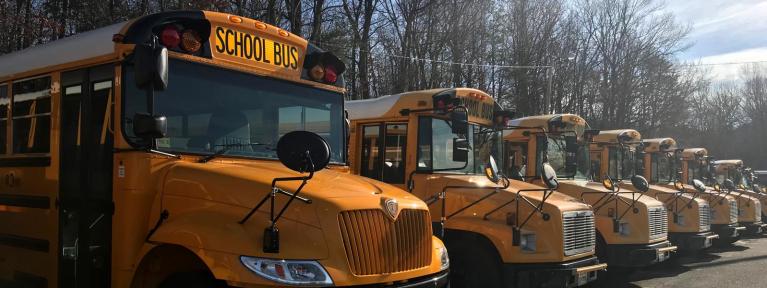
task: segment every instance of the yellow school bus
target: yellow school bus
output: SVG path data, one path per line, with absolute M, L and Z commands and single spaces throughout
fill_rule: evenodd
M 711 246 L 718 235 L 711 232 L 710 219 L 710 208 L 707 201 L 689 194 L 683 193 L 673 189 L 656 185 L 650 185 L 645 195 L 660 200 L 666 207 L 668 217 L 669 241 L 681 250 L 693 251 L 705 249 Z M 634 175 L 646 176 L 645 171 L 648 167 L 644 161 L 645 149 L 652 147 L 650 151 L 658 146 L 659 140 L 653 139 L 642 141 L 640 132 L 630 129 L 600 131 L 591 144 L 591 159 L 599 165 L 599 175 L 607 175 L 614 179 L 630 181 Z M 620 186 L 622 190 L 640 192 L 631 186 L 625 184 Z
M 348 174 L 342 80 L 343 62 L 297 36 L 273 26 L 239 16 L 203 11 L 179 11 L 150 15 L 0 57 L 1 142 L 0 173 L 5 180 L 0 189 L 0 287 L 218 287 L 224 285 L 247 287 L 382 285 L 401 287 L 446 285 L 449 260 L 443 243 L 432 235 L 429 210 L 423 201 L 391 185 Z
M 350 159 L 352 172 L 405 188 L 429 204 L 436 233 L 442 236 L 451 254 L 451 285 L 459 287 L 572 287 L 592 281 L 607 265 L 599 264 L 594 255 L 594 221 L 590 206 L 555 191 L 551 176 L 547 188 L 498 176 L 494 157 L 501 154 L 501 131 L 496 128 L 510 118 L 510 113 L 503 111 L 486 92 L 467 88 L 450 88 L 407 92 L 368 100 L 346 101 L 351 122 Z
M 698 220 L 702 230 L 705 221 L 707 221 L 711 231 L 720 237 L 714 239 L 714 243 L 731 243 L 737 241 L 740 237 L 740 232 L 746 228 L 738 225 L 737 208 L 738 203 L 733 196 L 718 196 L 718 192 L 702 187 L 697 187 L 686 184 L 686 179 L 679 179 L 685 174 L 681 173 L 681 168 L 677 163 L 680 158 L 694 158 L 704 152 L 699 149 L 680 149 L 673 138 L 656 138 L 642 140 L 644 151 L 639 157 L 643 158 L 642 164 L 645 177 L 656 187 L 660 186 L 673 191 L 678 191 L 678 197 L 664 202 L 671 206 L 670 211 L 677 211 L 681 209 L 694 210 L 685 204 L 691 200 L 679 202 L 679 199 L 688 199 L 703 200 L 708 208 L 707 212 L 702 205 L 697 205 L 700 209 Z M 681 222 L 688 221 L 696 215 L 682 215 Z M 670 223 L 679 222 L 678 216 L 673 220 L 669 218 Z M 706 161 L 701 156 L 699 161 Z M 696 238 L 689 238 L 688 241 L 692 241 Z M 674 230 L 673 225 L 669 229 Z M 672 232 L 672 243 L 674 237 Z M 695 177 L 700 178 L 700 174 Z
M 602 177 L 592 175 L 600 172 L 599 165 L 593 168 L 589 145 L 594 137 L 601 135 L 599 131 L 590 129 L 586 121 L 577 115 L 569 114 L 552 114 L 526 117 L 512 120 L 510 128 L 504 136 L 507 165 L 505 169 L 515 177 L 526 179 L 533 175 L 537 175 L 541 164 L 547 161 L 555 167 L 560 178 L 559 191 L 576 198 L 581 199 L 592 206 L 596 215 L 597 243 L 596 254 L 611 267 L 627 268 L 648 266 L 666 260 L 677 248 L 668 241 L 667 213 L 662 202 L 650 197 L 641 197 L 642 193 L 622 191 L 624 185 L 619 185 L 620 179 L 635 176 L 629 171 L 612 180 L 608 179 L 599 182 L 593 181 Z M 639 136 L 637 133 L 624 141 L 637 141 Z M 612 169 L 618 169 L 613 165 Z
M 703 148 L 686 148 L 681 151 L 681 156 L 678 152 L 674 154 L 673 162 L 669 164 L 678 167 L 679 181 L 669 182 L 662 185 L 679 190 L 683 190 L 687 193 L 697 193 L 710 203 L 711 211 L 710 215 L 712 231 L 719 235 L 719 238 L 715 240 L 715 245 L 728 244 L 733 243 L 739 239 L 746 228 L 742 226 L 738 223 L 738 200 L 733 196 L 729 195 L 721 190 L 719 185 L 715 184 L 710 172 L 711 159 L 708 155 L 707 149 Z
M 731 166 L 729 170 L 724 167 L 717 167 L 727 171 L 728 178 L 732 180 L 736 188 L 734 193 L 743 194 L 759 199 L 761 208 L 761 217 L 763 224 L 767 218 L 767 195 L 762 192 L 760 187 L 755 182 L 756 178 L 753 169 L 750 168 L 743 165 L 743 161 L 739 159 L 733 159 L 729 160 L 720 160 L 716 162 L 717 164 L 721 163 L 722 166 Z
M 714 178 L 721 187 L 736 198 L 738 202 L 738 216 L 740 224 L 746 227 L 745 234 L 755 235 L 760 234 L 764 231 L 767 225 L 762 222 L 762 217 L 763 209 L 761 200 L 751 193 L 747 193 L 748 190 L 743 183 L 742 171 L 744 168 L 742 160 L 732 159 L 734 160 L 718 160 L 713 162 Z

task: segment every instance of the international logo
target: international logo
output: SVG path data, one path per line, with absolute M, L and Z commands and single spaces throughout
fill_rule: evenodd
M 392 221 L 396 221 L 397 218 L 399 213 L 398 203 L 397 200 L 388 198 L 381 198 L 381 205 L 385 213 Z

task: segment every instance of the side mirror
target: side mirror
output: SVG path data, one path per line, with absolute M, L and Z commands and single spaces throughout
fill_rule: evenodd
M 674 182 L 674 188 L 678 190 L 679 191 L 684 191 L 684 186 L 682 182 L 678 180 Z
M 643 193 L 647 192 L 649 189 L 649 184 L 647 180 L 642 176 L 638 175 L 634 175 L 631 179 L 632 184 L 635 188 Z
M 451 132 L 455 134 L 459 134 L 464 135 L 468 133 L 468 127 L 469 125 L 468 120 L 468 116 L 465 109 L 455 109 L 450 113 L 451 127 Z
M 324 169 L 330 161 L 330 146 L 322 137 L 314 133 L 306 131 L 293 131 L 282 136 L 277 143 L 277 155 L 282 164 L 294 171 L 301 172 L 315 172 Z
M 731 179 L 725 179 L 723 183 L 726 189 L 732 190 L 736 189 L 736 185 L 734 183 Z
M 745 185 L 743 184 L 739 184 L 738 187 L 743 190 L 746 190 L 747 189 Z
M 140 44 L 135 46 L 134 51 L 135 74 L 136 86 L 141 89 L 148 89 L 161 91 L 166 89 L 168 85 L 168 53 L 167 48 L 157 45 Z
M 719 184 L 718 183 L 713 185 L 713 189 L 718 192 L 722 191 L 721 190 L 721 188 Z
M 452 162 L 467 162 L 470 149 L 468 140 L 463 138 L 453 138 L 452 153 Z
M 498 183 L 500 179 L 499 175 L 499 171 L 495 160 L 493 156 L 490 156 L 488 163 L 486 163 L 484 171 L 488 179 L 494 183 Z
M 578 151 L 579 146 L 577 142 L 577 137 L 575 136 L 566 136 L 564 137 L 566 144 L 566 152 L 571 153 L 577 153 Z
M 696 179 L 693 179 L 693 185 L 695 188 L 697 190 L 702 193 L 703 192 L 705 192 L 706 187 L 704 183 L 700 180 Z M 715 190 L 719 191 L 718 184 L 714 184 L 716 185 L 714 186 Z
M 551 190 L 558 188 L 558 181 L 556 171 L 549 163 L 543 163 L 542 168 L 541 175 L 541 179 L 548 189 L 553 189 Z
M 133 118 L 133 133 L 137 136 L 146 139 L 152 139 L 163 138 L 167 133 L 167 120 L 165 116 L 159 115 L 151 115 L 144 113 L 136 113 Z
M 609 177 L 605 177 L 602 182 L 603 186 L 607 189 L 611 191 L 614 191 L 615 187 L 615 184 L 613 180 Z

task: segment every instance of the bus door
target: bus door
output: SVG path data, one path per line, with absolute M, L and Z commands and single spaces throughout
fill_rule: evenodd
M 112 197 L 112 154 L 113 140 L 114 66 L 105 65 L 97 67 L 62 73 L 61 78 L 62 93 L 59 149 L 60 153 L 59 214 L 59 235 L 60 287 L 110 287 L 111 226 L 113 210 Z
M 405 170 L 407 142 L 407 123 L 379 123 L 375 124 L 366 124 L 361 126 L 362 135 L 361 142 L 361 154 L 359 158 L 360 175 L 398 186 L 404 189 L 405 179 Z

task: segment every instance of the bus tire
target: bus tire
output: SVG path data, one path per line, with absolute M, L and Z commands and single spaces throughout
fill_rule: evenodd
M 450 287 L 456 288 L 469 287 L 503 287 L 502 262 L 493 244 L 485 237 L 481 235 L 473 233 L 451 230 L 446 230 L 445 235 L 445 243 L 450 254 L 451 263 L 450 272 Z
M 172 288 L 176 287 L 197 288 L 209 288 L 228 287 L 225 281 L 215 279 L 211 273 L 207 271 L 195 271 L 193 272 L 180 272 L 174 273 L 167 277 L 159 286 L 159 288 Z

